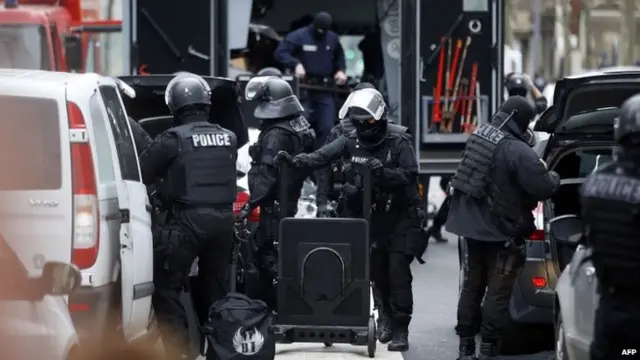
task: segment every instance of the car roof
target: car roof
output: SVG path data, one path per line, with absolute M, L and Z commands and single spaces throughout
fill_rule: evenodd
M 13 69 L 0 69 L 0 81 L 5 85 L 20 87 L 23 86 L 47 86 L 49 89 L 63 91 L 69 86 L 74 86 L 91 88 L 95 88 L 98 83 L 101 85 L 110 85 L 117 88 L 117 83 L 113 78 L 107 77 L 94 73 L 72 73 L 37 70 Z

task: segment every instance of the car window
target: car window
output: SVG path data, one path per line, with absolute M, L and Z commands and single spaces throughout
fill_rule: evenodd
M 53 99 L 0 95 L 0 108 L 3 112 L 0 116 L 0 175 L 0 190 L 51 190 L 60 189 L 62 182 L 62 173 L 59 106 Z
M 554 169 L 561 175 L 563 179 L 571 178 L 574 179 L 584 179 L 597 169 L 604 165 L 613 161 L 613 147 L 607 148 L 583 150 L 579 150 L 566 155 L 562 158 L 558 164 Z
M 138 161 L 135 150 L 135 145 L 130 130 L 127 117 L 117 92 L 113 87 L 105 86 L 101 86 L 100 91 L 107 110 L 107 114 L 112 130 L 116 144 L 117 154 L 122 176 L 124 180 L 136 181 L 140 181 L 140 174 L 138 165 Z
M 113 165 L 113 158 L 107 128 L 109 125 L 107 120 L 103 113 L 99 98 L 97 93 L 94 93 L 91 97 L 89 102 L 90 108 L 90 113 L 94 130 L 95 148 L 97 156 L 97 162 L 99 181 L 102 184 L 115 181 L 115 171 Z

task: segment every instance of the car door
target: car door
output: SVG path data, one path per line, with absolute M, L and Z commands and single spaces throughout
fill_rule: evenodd
M 582 260 L 591 255 L 590 249 L 584 248 L 580 244 L 580 249 L 576 250 L 576 255 L 572 262 L 571 275 L 573 283 L 573 287 L 575 303 L 573 307 L 575 323 L 575 330 L 577 338 L 581 345 L 581 350 L 588 351 L 588 347 L 593 337 L 593 329 L 595 318 L 595 311 L 598 305 L 599 298 L 597 294 L 597 280 L 595 276 L 595 269 L 589 260 Z
M 106 86 L 102 85 L 99 89 L 110 127 L 111 151 L 118 156 L 113 157 L 115 163 L 117 189 L 120 212 L 120 249 L 121 271 L 122 301 L 122 318 L 124 334 L 128 340 L 143 334 L 146 330 L 149 322 L 151 307 L 151 296 L 153 292 L 153 248 L 151 226 L 150 206 L 145 185 L 141 182 L 141 178 L 136 151 L 128 119 L 118 92 L 113 86 Z

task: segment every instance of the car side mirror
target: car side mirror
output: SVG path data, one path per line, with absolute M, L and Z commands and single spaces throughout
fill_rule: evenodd
M 553 218 L 549 223 L 549 233 L 550 239 L 552 239 L 559 245 L 566 245 L 575 248 L 581 242 L 583 233 L 583 222 L 581 218 L 576 215 L 564 215 Z
M 69 35 L 64 38 L 64 44 L 66 64 L 69 71 L 80 72 L 83 68 L 83 51 L 82 40 L 81 36 L 73 34 L 74 35 Z
M 59 262 L 47 262 L 44 266 L 41 278 L 40 279 L 42 288 L 44 293 L 50 295 L 69 295 L 81 285 L 81 271 L 75 266 L 70 264 Z

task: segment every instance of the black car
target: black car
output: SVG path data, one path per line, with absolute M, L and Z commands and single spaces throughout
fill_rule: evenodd
M 553 338 L 555 295 L 554 289 L 559 276 L 570 260 L 577 244 L 558 244 L 548 236 L 548 222 L 555 217 L 570 214 L 581 215 L 579 188 L 586 177 L 598 167 L 612 160 L 615 146 L 613 140 L 613 125 L 620 105 L 630 96 L 640 92 L 640 70 L 634 69 L 612 69 L 564 78 L 555 85 L 553 105 L 543 113 L 533 129 L 538 133 L 548 133 L 548 138 L 540 141 L 534 148 L 551 169 L 561 175 L 561 186 L 557 193 L 548 200 L 539 204 L 535 212 L 537 229 L 525 243 L 526 262 L 515 286 L 509 307 L 511 322 L 500 345 L 503 354 L 513 354 L 537 351 L 542 347 L 550 346 Z M 460 284 L 463 278 L 466 255 L 464 242 L 459 240 Z

